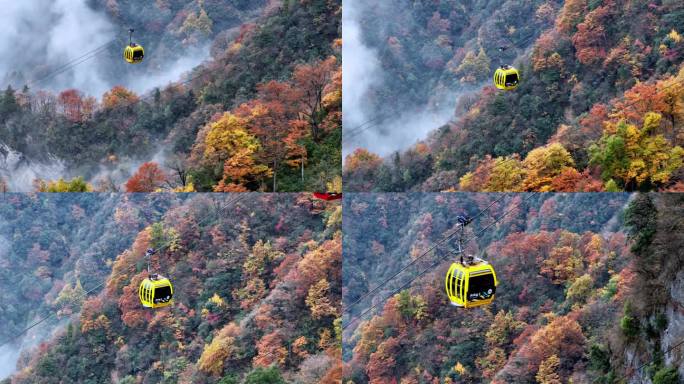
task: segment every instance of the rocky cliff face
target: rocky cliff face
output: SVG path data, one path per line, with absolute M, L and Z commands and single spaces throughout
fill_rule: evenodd
M 684 253 L 682 249 L 684 238 L 683 204 L 684 197 L 677 194 L 663 194 L 659 195 L 639 195 L 632 203 L 627 211 L 626 220 L 631 229 L 632 251 L 636 275 L 631 285 L 632 294 L 628 300 L 637 308 L 633 314 L 638 320 L 638 325 L 630 330 L 619 320 L 613 351 L 617 354 L 625 369 L 616 370 L 618 379 L 624 377 L 628 383 L 670 383 L 684 378 Z M 677 379 L 675 372 L 680 375 Z
M 670 290 L 669 301 L 666 306 L 665 313 L 668 325 L 662 336 L 661 349 L 664 355 L 665 364 L 676 367 L 681 377 L 684 377 L 684 345 L 680 345 L 684 339 L 684 270 L 679 270 L 675 278 L 670 285 Z

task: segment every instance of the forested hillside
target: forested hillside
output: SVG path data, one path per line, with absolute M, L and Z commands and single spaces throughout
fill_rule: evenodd
M 381 85 L 371 85 L 366 93 L 368 124 L 351 128 L 350 142 L 345 144 L 345 153 L 354 150 L 345 160 L 346 188 L 351 191 L 459 190 L 464 191 L 593 191 L 682 190 L 684 126 L 684 42 L 682 26 L 684 5 L 676 1 L 605 0 L 533 1 L 501 0 L 422 3 L 412 8 L 365 7 L 358 11 L 364 43 L 375 50 L 384 70 Z M 413 145 L 384 158 L 372 152 L 358 137 L 381 121 L 415 107 L 443 110 L 445 101 L 455 117 Z M 512 64 L 520 70 L 521 84 L 515 91 L 496 91 L 490 77 L 500 64 Z M 392 141 L 393 133 L 419 128 L 399 122 L 375 139 Z M 376 23 L 381 14 L 389 18 L 386 22 Z M 403 120 L 412 121 L 409 113 Z
M 102 194 L 40 195 L 11 195 L 2 202 L 2 212 L 18 218 L 3 225 L 2 234 L 10 246 L 0 257 L 1 262 L 18 266 L 2 275 L 2 322 L 13 326 L 1 328 L 3 341 L 34 321 L 55 313 L 46 323 L 9 343 L 10 347 L 28 346 L 17 361 L 17 372 L 2 383 L 293 383 L 333 382 L 341 377 L 339 314 L 341 298 L 341 205 L 336 203 L 324 203 L 302 194 L 231 194 L 210 196 L 170 195 L 106 195 Z M 175 303 L 168 308 L 146 309 L 138 302 L 138 286 L 146 275 L 145 250 L 152 247 L 160 250 L 151 260 L 151 269 L 172 279 Z
M 340 0 L 300 2 L 212 0 L 137 2 L 119 0 L 94 2 L 95 10 L 106 13 L 108 20 L 116 26 L 137 26 L 134 40 L 146 43 L 146 58 L 141 67 L 126 64 L 120 56 L 125 42 L 115 46 L 97 59 L 112 67 L 107 73 L 118 84 L 103 94 L 88 94 L 79 89 L 61 89 L 55 93 L 21 82 L 13 82 L 0 97 L 0 175 L 2 188 L 17 191 L 113 191 L 148 192 L 160 190 L 179 191 L 283 191 L 324 190 L 341 175 L 341 135 Z M 171 85 L 136 93 L 140 84 L 150 81 L 155 69 L 164 68 L 172 58 L 192 54 L 195 47 L 211 44 L 209 60 L 182 76 L 178 74 Z M 74 68 L 75 72 L 95 63 L 85 62 Z
M 3 194 L 0 198 L 0 239 L 3 244 L 0 248 L 0 324 L 0 342 L 4 342 L 21 330 L 30 322 L 56 308 L 56 300 L 64 288 L 77 282 L 86 290 L 93 288 L 106 278 L 110 271 L 110 262 L 130 245 L 139 231 L 161 218 L 168 209 L 183 202 L 186 196 L 180 194 L 112 196 L 101 194 L 90 196 L 77 194 L 55 195 L 48 199 L 39 195 Z M 33 335 L 39 338 L 50 329 L 47 327 L 0 348 L 0 355 L 10 355 L 3 362 L 0 372 L 4 376 L 13 371 L 14 363 L 21 345 L 30 346 L 34 342 Z
M 353 194 L 345 203 L 344 237 L 343 354 L 346 365 L 346 379 L 354 383 L 539 383 L 543 384 L 649 382 L 660 384 L 678 383 L 684 373 L 682 350 L 665 351 L 684 340 L 679 301 L 682 297 L 680 248 L 684 245 L 681 217 L 682 197 L 675 195 L 573 194 L 548 195 L 448 194 L 369 195 Z M 466 245 L 466 253 L 486 258 L 495 267 L 499 281 L 493 305 L 465 310 L 451 306 L 444 290 L 444 276 L 453 259 L 446 244 L 421 258 L 426 251 L 456 227 L 456 216 L 467 211 L 472 217 L 492 203 L 492 207 L 466 228 L 466 237 L 478 236 Z M 378 285 L 396 274 L 412 260 L 416 262 L 376 291 Z

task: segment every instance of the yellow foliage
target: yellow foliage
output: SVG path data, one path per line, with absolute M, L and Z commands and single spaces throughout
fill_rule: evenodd
M 670 33 L 667 35 L 670 39 L 676 43 L 677 43 L 681 42 L 682 38 L 680 34 L 674 29 L 672 29 Z
M 318 347 L 323 350 L 327 349 L 333 345 L 336 341 L 331 332 L 330 329 L 326 328 L 319 333 L 319 342 Z
M 219 376 L 223 371 L 225 360 L 233 356 L 237 351 L 234 345 L 235 339 L 240 334 L 240 329 L 238 325 L 234 323 L 230 323 L 222 329 L 214 338 L 210 344 L 206 345 L 198 362 L 198 367 L 200 371 L 212 375 Z
M 328 297 L 328 293 L 330 286 L 328 281 L 324 278 L 317 282 L 317 283 L 310 287 L 308 294 L 305 301 L 307 306 L 310 308 L 313 319 L 319 319 L 328 316 L 337 316 L 338 310 L 331 302 L 330 298 Z
M 224 178 L 216 191 L 233 191 L 246 190 L 243 184 L 251 180 L 269 176 L 273 173 L 266 165 L 257 165 L 255 159 L 257 152 L 261 151 L 261 146 L 257 138 L 248 132 L 247 120 L 227 112 L 217 121 L 211 124 L 204 140 L 204 162 L 208 165 L 214 165 L 222 162 L 224 166 Z
M 213 22 L 208 16 L 204 8 L 200 4 L 200 9 L 199 13 L 191 12 L 187 17 L 183 23 L 180 30 L 181 32 L 189 35 L 195 32 L 199 32 L 206 36 L 210 36 L 212 32 Z
M 35 187 L 38 192 L 60 193 L 73 192 L 93 192 L 93 187 L 88 183 L 86 183 L 82 177 L 78 177 L 69 181 L 61 178 L 56 181 L 46 181 L 38 179 L 35 183 Z
M 663 55 L 667 52 L 668 48 L 666 45 L 661 43 L 658 48 L 659 53 L 662 55 Z
M 188 179 L 185 186 L 180 186 L 174 189 L 173 192 L 182 193 L 188 193 L 197 192 L 195 188 L 194 183 L 192 180 L 192 176 L 188 176 Z
M 574 167 L 574 161 L 568 151 L 559 143 L 553 143 L 546 146 L 537 148 L 529 152 L 523 163 L 526 170 L 526 177 L 523 183 L 523 189 L 530 191 L 536 191 L 547 192 L 551 191 L 551 183 L 554 177 L 562 173 L 565 169 Z
M 563 384 L 557 371 L 560 365 L 560 360 L 558 356 L 554 354 L 540 364 L 538 372 L 535 378 L 539 384 Z
M 454 369 L 455 372 L 462 376 L 466 373 L 466 368 L 460 363 L 462 362 L 457 362 L 453 369 Z
M 234 53 L 238 52 L 242 49 L 243 45 L 240 43 L 236 42 L 231 45 L 228 50 L 229 53 Z
M 469 188 L 472 186 L 473 182 L 473 174 L 472 172 L 468 172 L 462 176 L 459 180 L 459 189 L 463 191 L 469 191 Z
M 526 172 L 521 161 L 515 156 L 514 156 L 496 158 L 488 181 L 484 188 L 484 192 L 523 192 L 523 182 L 526 176 Z
M 322 99 L 322 105 L 327 108 L 330 108 L 334 106 L 342 104 L 341 103 L 342 97 L 342 93 L 341 89 L 335 89 L 330 92 L 324 95 Z
M 672 147 L 664 135 L 655 133 L 660 129 L 662 115 L 650 112 L 645 115 L 642 129 L 633 124 L 627 124 L 624 120 L 617 124 L 615 132 L 611 133 L 606 132 L 597 145 L 592 146 L 590 150 L 592 154 L 592 162 L 602 165 L 604 180 L 614 178 L 621 179 L 625 185 L 629 187 L 640 186 L 647 182 L 656 184 L 667 183 L 673 173 L 682 167 L 684 160 L 684 149 L 678 146 Z
M 338 204 L 330 214 L 327 220 L 326 224 L 326 228 L 340 228 L 342 224 L 342 206 Z
M 260 145 L 258 141 L 255 137 L 248 133 L 246 120 L 230 113 L 226 112 L 219 120 L 211 124 L 205 140 L 205 146 L 204 156 L 205 160 L 212 162 L 220 161 L 221 162 L 233 156 L 240 150 L 248 150 L 254 153 L 260 149 Z
M 224 300 L 216 293 L 210 298 L 210 300 L 209 301 L 217 305 L 218 306 L 224 306 L 225 304 Z
M 342 191 L 342 180 L 341 176 L 335 176 L 330 182 L 326 183 L 328 193 L 329 192 L 341 193 Z

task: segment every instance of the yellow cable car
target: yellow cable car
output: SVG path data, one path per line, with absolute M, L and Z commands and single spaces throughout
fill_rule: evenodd
M 494 300 L 496 289 L 498 282 L 494 269 L 490 263 L 478 258 L 473 258 L 472 261 L 464 263 L 463 262 L 453 263 L 447 272 L 445 282 L 446 292 L 453 306 L 469 308 L 490 304 Z
M 158 308 L 167 306 L 173 304 L 173 287 L 169 279 L 160 275 L 152 274 L 142 282 L 139 288 L 139 297 L 143 306 L 149 308 Z
M 516 89 L 519 83 L 520 79 L 518 70 L 511 66 L 507 65 L 503 65 L 495 71 L 494 78 L 494 83 L 497 88 L 503 90 L 512 90 Z
M 132 43 L 126 47 L 124 53 L 124 58 L 128 63 L 132 64 L 136 64 L 142 62 L 144 57 L 144 51 L 143 47 L 134 43 Z
M 136 64 L 142 62 L 144 57 L 144 48 L 137 44 L 132 41 L 132 35 L 134 31 L 132 28 L 130 31 L 129 44 L 124 51 L 124 57 L 125 61 L 131 64 Z

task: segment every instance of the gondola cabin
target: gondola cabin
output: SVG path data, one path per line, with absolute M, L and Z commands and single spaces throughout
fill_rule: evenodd
M 143 306 L 149 308 L 158 308 L 167 306 L 173 304 L 173 287 L 169 279 L 159 275 L 150 275 L 150 277 L 143 280 L 139 288 L 139 297 Z
M 459 262 L 453 263 L 450 267 L 446 275 L 445 285 L 447 294 L 452 305 L 459 307 L 470 308 L 490 304 L 494 299 L 498 282 L 493 266 L 482 259 L 475 258 L 473 262 L 463 264 Z
M 496 70 L 494 76 L 494 83 L 497 88 L 501 90 L 512 90 L 516 89 L 519 83 L 520 79 L 518 70 L 513 67 L 505 65 Z
M 142 62 L 144 57 L 144 51 L 143 47 L 134 43 L 130 43 L 125 49 L 124 53 L 124 57 L 125 61 L 131 64 L 136 64 Z
M 313 194 L 315 198 L 327 201 L 331 201 L 341 199 L 342 197 L 342 193 L 335 193 L 331 192 L 327 193 L 320 192 L 316 192 Z

